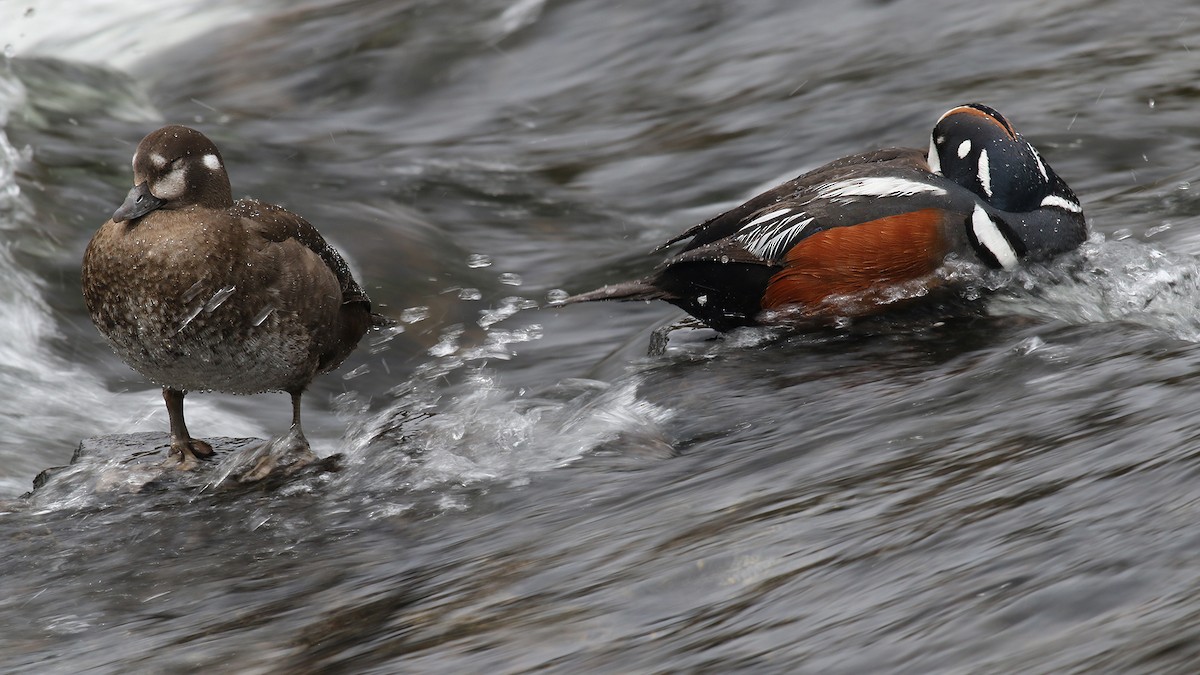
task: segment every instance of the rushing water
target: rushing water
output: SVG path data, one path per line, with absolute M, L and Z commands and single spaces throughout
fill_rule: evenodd
M 107 3 L 5 0 L 0 9 L 0 387 L 0 670 L 7 672 L 627 672 L 1194 672 L 1200 655 L 1200 294 L 1199 7 L 1188 1 L 1019 0 L 1007 3 L 853 2 L 611 2 L 503 0 Z M 344 252 L 378 307 L 403 329 L 371 337 L 341 369 L 318 380 L 305 400 L 306 429 L 320 454 L 344 453 L 342 472 L 300 478 L 276 490 L 213 490 L 179 483 L 131 493 L 103 481 L 63 480 L 22 499 L 38 470 L 65 463 L 83 437 L 167 428 L 160 395 L 110 353 L 88 320 L 77 285 L 83 246 L 129 188 L 131 151 L 142 135 L 167 121 L 196 125 L 221 146 L 237 195 L 253 195 L 305 214 Z M 850 152 L 888 145 L 924 146 L 930 125 L 947 107 L 976 99 L 1004 111 L 1082 197 L 1094 235 L 1078 255 L 1054 265 L 984 279 L 988 297 L 971 315 L 889 317 L 806 333 L 746 329 L 723 339 L 680 331 L 662 355 L 646 355 L 650 332 L 678 317 L 671 306 L 640 304 L 547 307 L 556 290 L 581 291 L 649 269 L 654 245 L 770 183 Z M 268 436 L 288 423 L 285 395 L 188 397 L 190 427 L 199 436 Z

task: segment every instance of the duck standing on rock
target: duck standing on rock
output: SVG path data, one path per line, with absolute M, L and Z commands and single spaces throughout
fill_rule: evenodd
M 597 300 L 666 300 L 713 328 L 722 332 L 741 326 L 867 315 L 945 284 L 946 275 L 940 273 L 951 258 L 979 263 L 991 268 L 1014 268 L 1023 260 L 1045 260 L 1077 248 L 1088 236 L 1081 203 L 1070 188 L 998 111 L 974 102 L 953 108 L 940 117 L 932 132 L 929 150 L 890 148 L 842 158 L 800 176 L 688 230 L 657 248 L 656 252 L 690 238 L 680 252 L 661 263 L 651 275 L 567 298 L 563 304 Z
M 293 420 L 289 432 L 265 446 L 265 455 L 292 454 L 292 466 L 314 460 L 301 427 L 301 395 L 313 378 L 342 364 L 369 328 L 387 320 L 371 312 L 371 303 L 342 258 L 305 219 L 281 207 L 249 199 L 233 200 L 224 161 L 216 146 L 202 132 L 172 124 L 152 132 L 139 143 L 132 161 L 135 184 L 124 202 L 98 230 L 85 251 L 82 268 L 82 290 L 92 321 L 118 355 L 143 376 L 162 387 L 170 424 L 170 456 L 184 469 L 213 454 L 211 445 L 189 435 L 182 404 L 187 391 L 216 391 L 239 394 L 281 391 L 291 395 Z M 266 474 L 274 465 L 275 457 L 261 457 L 248 473 Z

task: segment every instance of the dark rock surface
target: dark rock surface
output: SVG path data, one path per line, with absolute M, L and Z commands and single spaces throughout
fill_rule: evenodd
M 273 489 L 301 476 L 339 470 L 342 456 L 337 454 L 315 460 L 287 461 L 283 458 L 269 471 L 252 481 L 239 477 L 270 449 L 263 447 L 269 442 L 262 439 L 216 437 L 206 438 L 215 451 L 213 456 L 193 470 L 180 470 L 174 458 L 169 457 L 170 439 L 168 434 L 160 432 L 105 435 L 83 439 L 67 465 L 47 468 L 35 477 L 32 490 L 26 497 L 47 492 L 76 492 L 83 489 L 93 492 L 123 492 L 132 493 L 165 489 L 175 485 L 185 488 L 226 488 L 239 485 Z

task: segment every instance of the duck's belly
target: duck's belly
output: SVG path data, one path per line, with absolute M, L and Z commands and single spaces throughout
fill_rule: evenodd
M 337 304 L 310 300 L 288 300 L 263 277 L 263 266 L 196 254 L 180 257 L 175 250 L 188 250 L 187 242 L 163 254 L 164 247 L 126 246 L 127 239 L 101 239 L 109 248 L 108 255 L 86 255 L 83 268 L 84 294 L 95 325 L 121 358 L 144 377 L 160 385 L 191 391 L 213 390 L 242 394 L 300 389 L 315 375 L 319 360 L 318 327 L 337 322 Z
M 240 394 L 290 390 L 302 387 L 313 377 L 316 366 L 311 332 L 297 322 L 293 313 L 264 306 L 258 310 L 266 316 L 249 316 L 233 308 L 207 311 L 203 302 L 185 312 L 165 311 L 151 301 L 130 314 L 130 319 L 101 330 L 118 355 L 140 374 L 157 384 L 187 391 L 218 391 Z

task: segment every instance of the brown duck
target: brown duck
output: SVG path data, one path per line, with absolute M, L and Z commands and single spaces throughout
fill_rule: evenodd
M 122 204 L 98 230 L 85 251 L 82 268 L 83 294 L 94 324 L 121 358 L 143 376 L 162 387 L 170 422 L 171 454 L 186 469 L 214 452 L 210 445 L 189 435 L 182 406 L 186 392 L 212 390 L 240 395 L 282 390 L 292 397 L 292 426 L 281 438 L 293 450 L 310 454 L 301 426 L 301 395 L 312 379 L 341 365 L 370 327 L 386 320 L 372 313 L 370 302 L 343 260 L 307 220 L 279 206 L 250 199 L 232 200 L 229 178 L 220 151 L 206 136 L 189 127 L 170 125 L 150 133 L 139 144 L 132 161 L 135 184 Z

